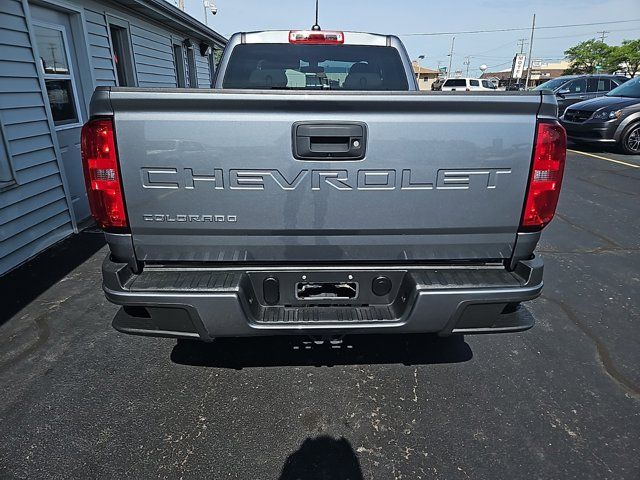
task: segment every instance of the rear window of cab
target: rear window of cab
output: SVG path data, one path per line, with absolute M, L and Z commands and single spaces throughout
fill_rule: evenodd
M 351 45 L 309 45 L 275 44 L 242 44 L 235 47 L 230 56 L 222 86 L 226 89 L 284 89 L 319 90 L 408 91 L 408 83 L 403 63 L 397 49 L 390 47 Z

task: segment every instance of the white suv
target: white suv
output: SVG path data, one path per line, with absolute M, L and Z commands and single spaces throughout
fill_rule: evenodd
M 491 81 L 475 78 L 449 78 L 444 83 L 442 87 L 442 91 L 484 91 L 495 90 L 494 86 Z

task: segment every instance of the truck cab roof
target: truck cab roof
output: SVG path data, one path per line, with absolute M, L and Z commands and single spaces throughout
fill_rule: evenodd
M 400 44 L 400 40 L 396 37 L 392 35 L 348 31 L 324 30 L 306 30 L 277 30 L 246 32 L 237 33 L 232 36 L 229 42 L 231 44 L 236 36 L 240 37 L 241 43 L 295 43 L 291 41 L 291 34 L 297 33 L 305 35 L 329 35 L 338 34 L 342 35 L 342 40 L 338 43 L 350 45 L 389 46 L 396 46 L 391 43 Z
M 418 89 L 409 57 L 400 39 L 394 36 L 369 33 L 320 30 L 276 30 L 272 31 L 242 32 L 232 35 L 226 47 L 216 74 L 215 88 L 279 89 L 374 90 L 414 91 Z

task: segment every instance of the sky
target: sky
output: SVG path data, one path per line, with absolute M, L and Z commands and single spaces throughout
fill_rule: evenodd
M 452 70 L 466 71 L 465 58 L 469 56 L 469 75 L 478 75 L 483 64 L 493 71 L 509 68 L 515 53 L 521 51 L 517 41 L 523 37 L 528 42 L 531 31 L 532 15 L 536 13 L 536 25 L 540 27 L 573 24 L 620 21 L 628 22 L 566 28 L 539 29 L 535 32 L 532 58 L 556 61 L 562 59 L 565 50 L 581 41 L 600 36 L 602 30 L 607 31 L 605 42 L 616 46 L 624 39 L 640 39 L 640 0 L 474 0 L 424 0 L 420 1 L 398 0 L 320 0 L 319 23 L 323 29 L 362 31 L 398 35 L 403 40 L 412 60 L 423 54 L 425 59 L 419 61 L 423 67 L 434 68 L 448 65 L 452 34 L 424 36 L 405 34 L 418 33 L 457 32 L 472 30 L 523 28 L 527 30 L 478 34 L 456 34 Z M 309 29 L 314 22 L 315 0 L 214 0 L 219 12 L 215 16 L 208 14 L 209 27 L 228 37 L 234 32 L 276 29 Z M 205 18 L 201 0 L 185 0 L 187 12 L 201 21 Z

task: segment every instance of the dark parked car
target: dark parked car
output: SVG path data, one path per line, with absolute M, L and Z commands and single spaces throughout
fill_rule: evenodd
M 611 91 L 602 97 L 577 103 L 568 108 L 560 119 L 567 132 L 568 137 L 573 141 L 584 142 L 593 142 L 617 144 L 627 154 L 640 154 L 640 77 L 636 77 Z
M 602 96 L 613 89 L 627 81 L 627 77 L 616 75 L 579 75 L 575 76 L 563 76 L 547 81 L 532 90 L 552 90 L 556 96 L 558 103 L 558 115 L 561 115 L 568 106 L 586 100 Z
M 506 91 L 521 91 L 525 90 L 525 85 L 522 83 L 515 83 L 511 84 L 506 87 Z
M 445 80 L 441 78 L 437 78 L 432 84 L 431 86 L 431 90 L 434 91 L 441 91 L 443 85 Z

